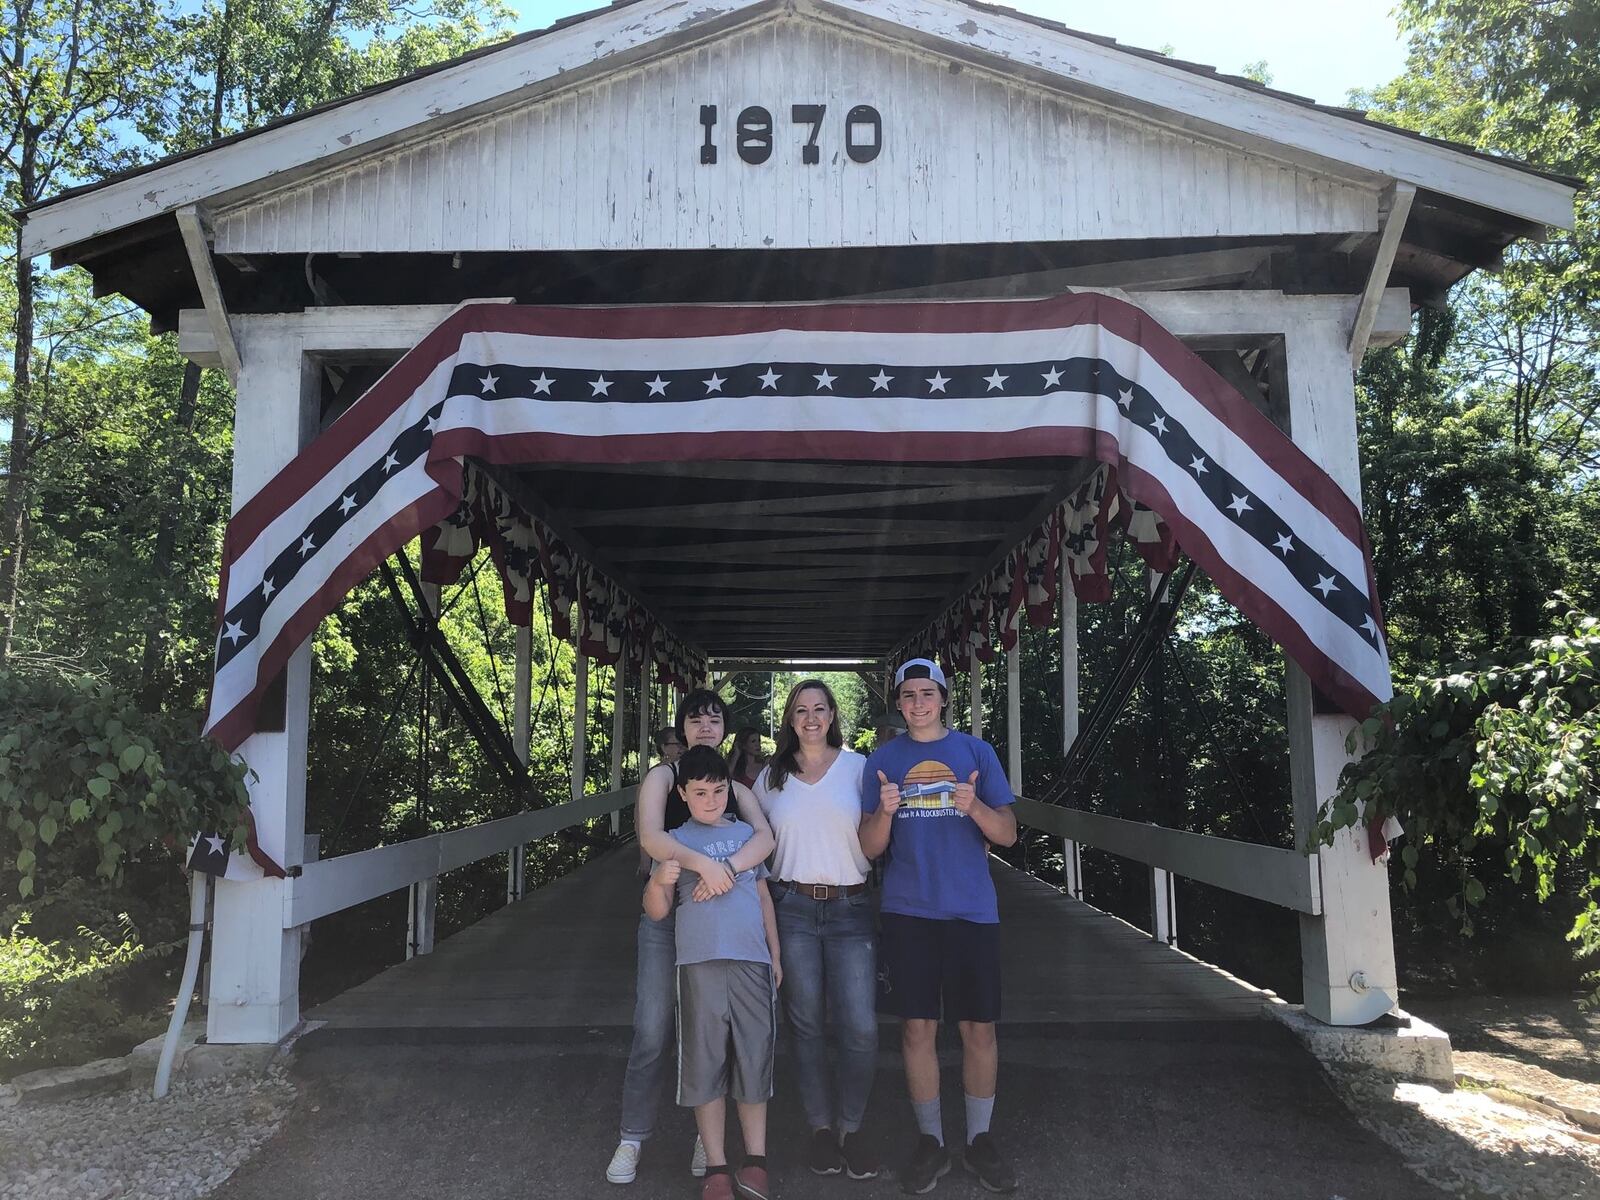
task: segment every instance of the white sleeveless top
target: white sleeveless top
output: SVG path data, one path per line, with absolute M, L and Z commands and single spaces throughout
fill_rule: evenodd
M 821 779 L 809 784 L 791 774 L 779 791 L 769 789 L 769 768 L 762 769 L 753 791 L 772 827 L 776 842 L 771 871 L 774 880 L 843 886 L 865 883 L 869 865 L 861 850 L 858 833 L 861 816 L 861 779 L 866 758 L 855 752 L 844 748 Z

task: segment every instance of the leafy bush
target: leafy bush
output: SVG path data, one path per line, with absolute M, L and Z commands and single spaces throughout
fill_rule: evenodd
M 1559 876 L 1571 878 L 1583 908 L 1570 935 L 1582 957 L 1600 950 L 1600 672 L 1600 618 L 1569 611 L 1560 618 L 1556 635 L 1531 642 L 1526 649 L 1444 677 L 1418 679 L 1361 725 L 1350 741 L 1364 740 L 1370 751 L 1343 772 L 1339 790 L 1322 811 L 1316 836 L 1330 844 L 1336 830 L 1395 815 L 1406 828 L 1407 842 L 1401 852 L 1406 887 L 1415 888 L 1421 854 L 1430 853 L 1459 875 L 1459 891 L 1449 902 L 1465 933 L 1472 930 L 1471 910 L 1485 899 L 1487 867 L 1499 862 L 1513 883 L 1522 883 L 1525 871 L 1540 902 L 1554 894 Z
M 7 725 L 0 735 L 0 816 L 13 849 L 0 870 L 15 870 L 17 894 L 25 899 L 78 874 L 118 881 L 128 861 L 153 852 L 182 853 L 196 832 L 213 829 L 232 833 L 236 846 L 242 846 L 248 801 L 242 767 L 183 718 L 141 713 L 131 700 L 92 678 L 27 677 L 0 672 L 0 712 L 7 713 Z
M 149 923 L 172 940 L 154 941 L 126 910 L 140 908 L 141 901 L 99 883 L 73 879 L 30 907 L 13 907 L 0 914 L 8 938 L 0 941 L 0 1076 L 47 1065 L 78 1062 L 104 1054 L 121 1053 L 161 1028 L 160 1002 L 165 999 L 165 961 L 182 943 L 182 923 L 165 914 L 150 913 Z M 55 928 L 67 922 L 75 922 L 64 936 Z

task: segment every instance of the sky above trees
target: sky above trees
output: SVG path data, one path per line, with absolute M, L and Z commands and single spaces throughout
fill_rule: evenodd
M 1237 74 L 1248 65 L 1264 62 L 1276 87 L 1327 103 L 1342 103 L 1351 89 L 1369 89 L 1398 75 L 1405 63 L 1405 46 L 1391 14 L 1395 0 L 1341 0 L 1329 5 L 1285 3 L 1281 0 L 1208 0 L 1137 0 L 1109 7 L 1078 0 L 1009 0 L 1008 6 L 1145 49 L 1170 49 L 1175 56 Z M 519 31 L 541 28 L 558 19 L 597 7 L 600 0 L 511 0 Z

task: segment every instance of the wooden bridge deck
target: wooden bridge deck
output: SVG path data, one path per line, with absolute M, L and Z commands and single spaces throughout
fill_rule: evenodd
M 535 1038 L 542 1031 L 623 1028 L 631 1024 L 635 969 L 634 942 L 640 891 L 632 872 L 633 850 L 613 852 L 443 941 L 430 954 L 393 967 L 309 1012 L 308 1019 L 326 1022 L 326 1033 L 404 1031 L 417 1039 L 481 1036 Z M 1064 896 L 1045 884 L 996 860 L 992 866 L 1001 904 L 1006 1026 L 1259 1019 L 1264 995 L 1230 975 L 1156 942 L 1120 920 Z

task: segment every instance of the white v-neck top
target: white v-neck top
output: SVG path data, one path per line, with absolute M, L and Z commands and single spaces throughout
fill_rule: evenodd
M 843 886 L 864 883 L 870 866 L 861 850 L 858 833 L 861 816 L 861 781 L 865 757 L 845 748 L 818 782 L 808 783 L 791 774 L 780 791 L 769 790 L 769 769 L 763 768 L 752 791 L 771 824 L 776 841 L 771 872 L 774 880 Z

